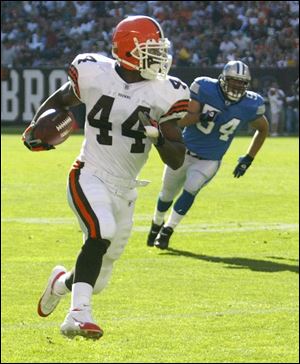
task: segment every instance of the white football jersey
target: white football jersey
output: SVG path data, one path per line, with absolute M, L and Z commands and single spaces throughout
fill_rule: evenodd
M 74 60 L 69 70 L 69 79 L 77 96 L 86 106 L 85 137 L 78 159 L 99 170 L 124 179 L 135 179 L 146 161 L 151 147 L 151 141 L 137 130 L 139 126 L 138 111 L 148 111 L 151 117 L 161 123 L 173 119 L 181 118 L 185 115 L 189 99 L 189 89 L 186 84 L 177 78 L 168 76 L 166 80 L 149 80 L 133 83 L 126 83 L 118 74 L 115 69 L 116 61 L 98 54 L 80 54 Z

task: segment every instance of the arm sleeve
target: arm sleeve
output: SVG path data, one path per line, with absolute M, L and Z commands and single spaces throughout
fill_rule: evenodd
M 162 115 L 159 121 L 161 123 L 165 122 L 166 121 L 175 119 L 179 119 L 183 118 L 187 111 L 189 99 L 182 99 L 175 102 L 164 115 Z
M 248 122 L 251 122 L 255 120 L 259 117 L 265 114 L 265 105 L 264 100 L 261 96 L 257 94 L 257 98 L 258 97 L 254 104 L 253 104 L 249 110 L 249 117 Z
M 76 67 L 72 64 L 69 66 L 68 73 L 68 78 L 71 83 L 73 90 L 75 94 L 80 101 L 82 101 L 80 95 L 80 91 L 78 81 L 78 72 Z
M 187 111 L 189 100 L 189 88 L 185 83 L 178 79 L 172 77 L 171 82 L 170 80 L 166 80 L 163 88 L 160 88 L 160 97 L 162 101 L 161 106 L 161 112 L 158 119 L 160 124 L 167 121 L 176 119 L 180 119 L 184 117 Z

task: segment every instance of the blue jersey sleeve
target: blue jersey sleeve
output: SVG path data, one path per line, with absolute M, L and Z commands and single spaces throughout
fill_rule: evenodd
M 200 88 L 200 76 L 193 81 L 193 82 L 190 87 L 190 95 L 191 99 L 193 99 L 197 101 L 200 101 L 198 100 Z
M 262 96 L 256 93 L 251 91 L 247 91 L 245 97 L 245 101 L 243 106 L 245 107 L 245 113 L 247 116 L 247 122 L 251 122 L 255 120 L 261 116 L 265 114 L 265 105 L 264 100 Z

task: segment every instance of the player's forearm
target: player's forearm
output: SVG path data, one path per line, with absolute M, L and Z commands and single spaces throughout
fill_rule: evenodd
M 163 162 L 168 165 L 168 166 L 174 170 L 175 170 L 181 167 L 184 161 L 185 155 L 185 150 L 186 152 L 185 146 L 182 142 L 170 141 L 166 139 L 163 145 L 161 146 L 156 146 L 156 148 Z
M 184 127 L 196 124 L 200 119 L 200 115 L 197 111 L 197 113 L 192 113 L 188 111 L 188 113 L 181 119 L 177 122 L 177 124 L 180 128 L 184 128 Z
M 58 98 L 53 94 L 44 101 L 37 110 L 34 116 L 33 121 L 36 121 L 42 113 L 43 114 L 46 110 L 53 109 L 51 108 L 55 109 L 59 107 L 59 103 L 57 101 Z
M 261 131 L 257 130 L 254 135 L 252 139 L 251 143 L 247 151 L 247 154 L 254 158 L 262 146 L 267 136 L 268 132 L 269 131 L 265 130 Z

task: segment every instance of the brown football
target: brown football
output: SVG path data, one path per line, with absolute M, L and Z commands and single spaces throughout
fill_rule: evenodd
M 63 143 L 70 135 L 76 122 L 74 116 L 71 111 L 56 109 L 50 109 L 41 114 L 36 122 L 33 131 L 33 135 L 35 139 L 40 139 L 44 143 L 52 145 L 57 145 Z

